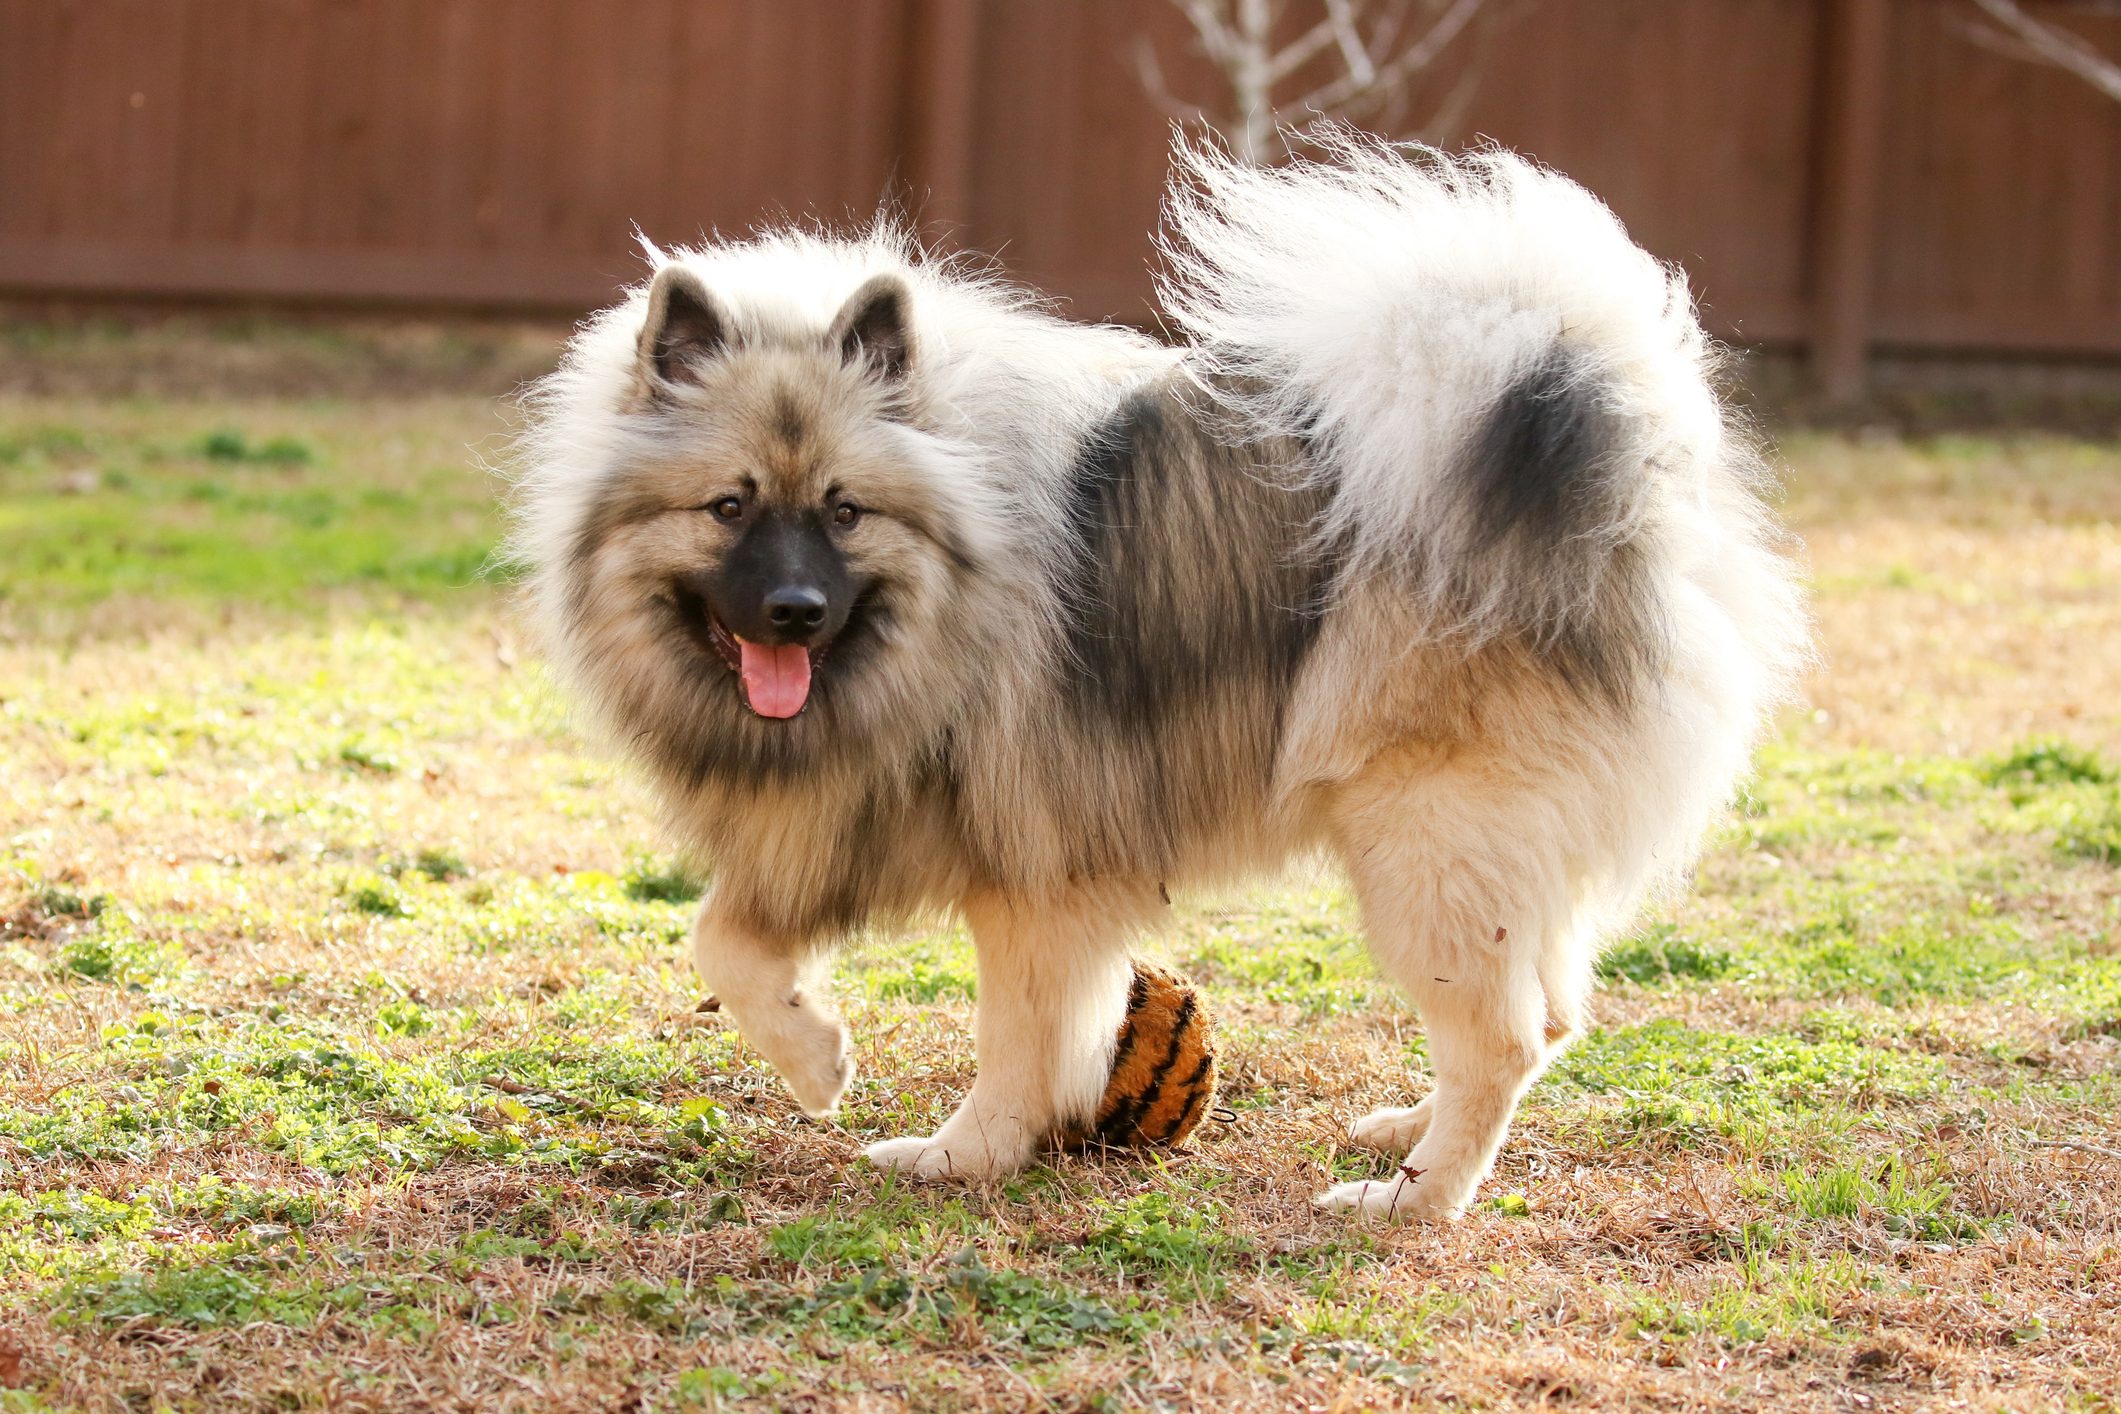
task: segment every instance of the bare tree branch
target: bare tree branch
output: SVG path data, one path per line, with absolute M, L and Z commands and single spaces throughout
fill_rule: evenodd
M 2121 102 L 2121 63 L 2101 53 L 2084 37 L 2028 14 L 2017 0 L 1971 0 L 2014 44 L 2002 50 L 2073 74 L 2117 102 Z M 1995 49 L 1994 36 L 1975 29 L 1977 41 Z M 2096 12 L 2109 13 L 2103 5 Z
M 1184 103 L 1169 89 L 1153 45 L 1144 37 L 1137 41 L 1134 52 L 1137 75 L 1145 93 L 1165 116 L 1183 123 L 1203 121 L 1206 115 L 1198 106 Z
M 1414 8 L 1414 0 L 1395 0 L 1373 30 L 1369 51 L 1373 62 L 1380 62 L 1394 52 Z
M 1282 156 L 1321 135 L 1330 122 L 1387 115 L 1395 125 L 1402 113 L 1412 78 L 1431 67 L 1467 29 L 1489 0 L 1317 0 L 1321 17 L 1283 44 L 1274 43 L 1284 0 L 1169 0 L 1190 24 L 1202 53 L 1221 74 L 1228 92 L 1228 108 L 1186 103 L 1172 91 L 1152 47 L 1144 39 L 1135 50 L 1135 67 L 1145 93 L 1167 116 L 1204 123 L 1218 133 L 1238 159 L 1254 164 L 1268 160 L 1268 149 L 1279 133 Z M 1276 102 L 1276 90 L 1299 73 L 1329 60 L 1338 72 L 1291 102 Z M 1461 119 L 1474 89 L 1470 78 L 1455 85 L 1436 115 L 1448 127 Z M 1421 10 L 1427 14 L 1425 27 L 1411 23 Z
M 1235 35 L 1223 22 L 1221 0 L 1181 0 L 1179 7 L 1193 26 L 1209 58 L 1219 66 L 1228 64 L 1235 52 Z
M 1486 0 L 1454 0 L 1449 9 L 1429 29 L 1419 41 L 1386 64 L 1373 70 L 1365 83 L 1352 72 L 1306 96 L 1294 106 L 1330 117 L 1345 116 L 1346 104 L 1376 102 L 1385 90 L 1405 83 L 1412 75 L 1429 66 L 1472 20 Z
M 1359 24 L 1362 9 L 1351 0 L 1324 0 L 1327 16 L 1324 24 L 1338 48 L 1350 75 L 1365 84 L 1375 80 L 1375 62 L 1369 50 L 1362 41 Z
M 1279 82 L 1310 61 L 1328 45 L 1340 41 L 1340 31 L 1331 14 L 1270 59 L 1269 74 L 1272 81 Z

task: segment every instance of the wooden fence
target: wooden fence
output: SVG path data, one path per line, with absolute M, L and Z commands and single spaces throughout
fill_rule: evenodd
M 1144 35 L 1172 62 L 1174 86 L 1205 91 L 1176 15 L 1160 0 L 0 0 L 0 291 L 93 296 L 177 296 L 567 309 L 589 307 L 641 273 L 631 231 L 668 243 L 782 214 L 860 218 L 890 196 L 1093 317 L 1147 319 L 1149 245 L 1164 168 L 1165 120 L 1142 94 L 1129 55 Z M 1448 56 L 1451 75 L 1480 74 L 1456 138 L 1482 135 L 1535 155 L 1600 191 L 1648 246 L 1689 270 L 1715 328 L 1745 341 L 1812 346 L 1839 387 L 1853 387 L 1872 349 L 2121 355 L 2121 108 L 2074 79 L 1969 44 L 1966 0 L 1513 0 Z M 2121 21 L 2060 0 L 2034 4 L 2121 53 Z

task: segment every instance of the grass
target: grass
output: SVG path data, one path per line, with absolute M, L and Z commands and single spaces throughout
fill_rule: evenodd
M 416 404 L 390 407 L 373 426 L 374 406 L 245 408 L 259 431 L 219 425 L 192 433 L 155 403 L 49 405 L 0 436 L 0 601 L 32 630 L 97 611 L 126 613 L 135 628 L 234 603 L 299 614 L 336 595 L 357 601 L 446 599 L 476 584 L 491 546 L 490 511 L 465 487 L 464 408 Z M 338 450 L 349 439 L 362 460 L 350 468 Z M 490 438 L 502 429 L 490 416 L 481 431 Z
M 682 936 L 703 882 L 660 849 L 643 793 L 575 733 L 482 566 L 497 524 L 475 457 L 502 429 L 490 402 L 470 396 L 90 396 L 72 387 L 0 402 L 0 1408 L 1073 1408 L 1518 1406 L 2115 1408 L 2121 1372 L 2121 447 L 2059 440 L 1888 442 L 1796 437 L 1789 511 L 1808 539 L 1829 666 L 1779 731 L 1689 895 L 1666 905 L 1606 956 L 1597 1027 L 1534 1088 L 1478 1210 L 1452 1228 L 1372 1232 L 1313 1214 L 1311 1192 L 1382 1166 L 1339 1142 L 1348 1119 L 1416 1092 L 1425 1063 L 1417 1020 L 1367 969 L 1350 899 L 1327 875 L 1179 905 L 1161 950 L 1204 983 L 1224 1036 L 1226 1121 L 1180 1154 L 1066 1159 L 984 1190 L 918 1188 L 855 1162 L 860 1142 L 935 1126 L 969 1080 L 973 957 L 955 928 L 866 942 L 838 970 L 862 1069 L 839 1129 L 805 1121 L 688 977 Z M 125 341 L 104 331 L 94 359 L 122 363 Z

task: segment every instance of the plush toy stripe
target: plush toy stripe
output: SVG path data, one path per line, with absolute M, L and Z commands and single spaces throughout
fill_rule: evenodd
M 1217 1078 L 1212 1029 L 1190 984 L 1179 974 L 1136 961 L 1126 1016 L 1119 1033 L 1108 1086 L 1090 1131 L 1074 1130 L 1062 1137 L 1064 1147 L 1079 1147 L 1092 1141 L 1110 1145 L 1173 1145 L 1181 1142 L 1195 1129 L 1213 1101 Z

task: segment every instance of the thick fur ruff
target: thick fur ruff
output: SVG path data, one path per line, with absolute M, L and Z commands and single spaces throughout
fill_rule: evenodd
M 563 674 L 654 780 L 673 829 L 715 874 L 694 939 L 701 973 L 810 1110 L 829 1113 L 851 1074 L 843 1028 L 815 982 L 829 942 L 861 926 L 949 908 L 971 923 L 980 954 L 979 1080 L 940 1134 L 874 1146 L 872 1157 L 922 1173 L 982 1176 L 1016 1168 L 1052 1133 L 1095 1117 L 1128 991 L 1127 942 L 1160 915 L 1166 887 L 1215 885 L 1314 850 L 1338 857 L 1360 897 L 1374 954 L 1422 1011 L 1436 1074 L 1429 1101 L 1365 1119 L 1355 1133 L 1406 1160 L 1391 1181 L 1336 1189 L 1325 1201 L 1389 1216 L 1456 1212 L 1487 1171 L 1518 1096 L 1581 1020 L 1597 947 L 1656 889 L 1683 876 L 1807 650 L 1794 574 L 1758 501 L 1759 461 L 1711 392 L 1709 353 L 1681 278 L 1635 247 L 1600 202 L 1567 180 L 1500 152 L 1457 158 L 1347 136 L 1324 161 L 1262 171 L 1186 150 L 1168 207 L 1165 304 L 1187 345 L 1060 321 L 1000 284 L 922 259 L 888 230 L 849 240 L 788 231 L 663 256 L 653 285 L 589 323 L 531 405 L 514 537 L 546 643 Z M 847 593 L 795 717 L 749 711 L 712 598 L 743 550 L 744 516 L 796 537 Z

